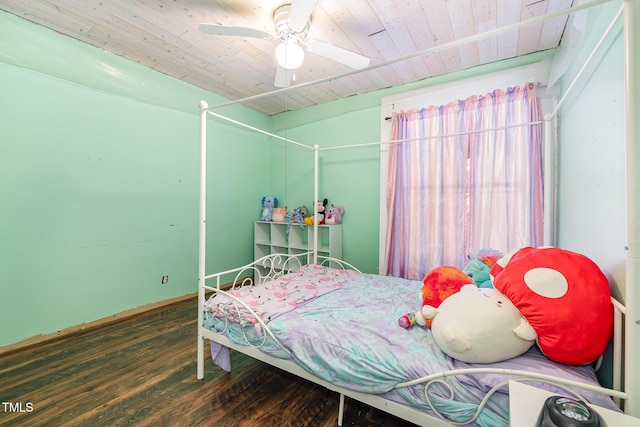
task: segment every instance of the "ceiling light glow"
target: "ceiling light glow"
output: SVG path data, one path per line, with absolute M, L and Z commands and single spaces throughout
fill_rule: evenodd
M 278 45 L 275 52 L 277 61 L 280 66 L 286 69 L 292 70 L 300 67 L 304 59 L 304 52 L 297 42 L 294 38 L 287 38 L 282 44 Z

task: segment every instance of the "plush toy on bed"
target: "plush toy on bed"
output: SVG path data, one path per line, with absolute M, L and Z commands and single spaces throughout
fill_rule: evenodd
M 479 287 L 492 287 L 490 276 L 490 269 L 503 255 L 501 251 L 490 248 L 482 248 L 473 256 L 469 256 L 470 260 L 463 270 L 451 266 L 437 267 L 430 271 L 423 279 L 423 286 L 421 292 L 422 305 L 429 305 L 433 307 L 438 307 L 442 301 L 449 296 L 457 292 L 466 284 L 474 284 Z M 431 326 L 431 320 L 423 318 L 420 309 L 416 312 L 407 314 L 401 317 L 398 322 L 401 327 L 408 328 L 417 323 L 422 326 Z
M 493 286 L 491 281 L 490 272 L 491 267 L 501 258 L 503 257 L 503 253 L 498 250 L 490 248 L 481 248 L 475 256 L 470 256 L 470 260 L 463 270 L 465 274 L 471 278 L 478 287 L 483 288 L 492 288 Z
M 336 207 L 332 204 L 330 208 L 326 210 L 325 224 L 331 225 L 340 224 L 341 222 L 342 216 L 344 213 L 344 208 L 340 206 Z
M 462 270 L 452 266 L 443 266 L 432 269 L 423 279 L 423 285 L 420 296 L 423 305 L 430 305 L 437 308 L 444 300 L 453 294 L 458 292 L 464 285 L 473 284 L 473 280 L 468 277 Z M 422 326 L 431 326 L 431 321 L 424 318 L 420 310 L 416 312 L 409 313 L 401 317 L 398 321 L 398 325 L 406 329 L 417 323 Z
M 528 321 L 537 333 L 537 343 L 543 353 L 550 359 L 564 364 L 575 365 L 590 363 L 596 360 L 603 354 L 613 333 L 613 308 L 608 280 L 596 264 L 584 255 L 554 247 L 535 248 L 526 247 L 508 255 L 499 260 L 491 269 L 494 286 L 510 300 Z
M 422 318 L 432 319 L 431 330 L 435 341 L 444 352 L 452 357 L 465 362 L 493 363 L 525 353 L 536 341 L 544 355 L 556 362 L 572 365 L 591 363 L 603 354 L 613 331 L 613 308 L 607 279 L 594 262 L 583 255 L 553 247 L 541 248 L 527 247 L 509 254 L 497 261 L 491 269 L 493 288 L 464 288 L 459 292 L 448 297 L 437 307 L 426 305 L 421 310 Z
M 262 199 L 262 204 L 263 206 L 261 214 L 261 221 L 272 221 L 272 216 L 273 210 L 278 204 L 278 199 L 272 196 L 264 196 Z
M 421 313 L 424 318 L 432 320 L 431 331 L 436 344 L 448 355 L 463 362 L 474 363 L 489 363 L 501 361 L 521 355 L 531 348 L 535 342 L 536 332 L 509 299 L 495 288 L 479 288 L 474 285 L 466 285 L 458 292 L 445 299 L 438 308 L 428 305 L 423 306 Z

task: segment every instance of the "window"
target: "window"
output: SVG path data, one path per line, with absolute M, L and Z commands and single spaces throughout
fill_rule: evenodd
M 507 252 L 525 246 L 538 246 L 543 244 L 544 231 L 543 202 L 543 115 L 540 98 L 536 95 L 536 85 L 532 84 L 495 91 L 442 105 L 394 113 L 386 166 L 382 164 L 386 178 L 384 199 L 387 219 L 384 234 L 383 273 L 419 280 L 435 266 L 445 265 L 465 266 L 469 255 L 486 246 Z

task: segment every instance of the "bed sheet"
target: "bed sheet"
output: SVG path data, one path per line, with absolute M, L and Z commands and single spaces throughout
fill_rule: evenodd
M 392 400 L 429 410 L 423 386 L 415 386 L 399 389 L 394 388 L 397 384 L 442 371 L 470 367 L 497 367 L 532 371 L 566 378 L 598 386 L 593 369 L 588 366 L 572 367 L 551 362 L 534 347 L 524 355 L 496 364 L 467 364 L 449 358 L 437 347 L 428 328 L 414 327 L 408 330 L 398 327 L 397 318 L 420 307 L 421 282 L 383 276 L 363 274 L 351 282 L 304 303 L 269 322 L 269 328 L 286 347 L 287 352 L 267 341 L 261 350 L 277 357 L 293 359 L 306 370 L 323 379 L 351 390 L 384 395 Z M 448 390 L 439 384 L 429 388 L 429 398 L 432 404 L 455 421 L 461 422 L 469 419 L 476 410 L 485 393 L 497 384 L 510 378 L 504 375 L 484 374 L 457 378 L 449 377 L 443 380 L 454 394 L 452 399 Z M 485 426 L 508 426 L 508 400 L 506 385 L 502 392 L 495 393 L 474 425 Z M 611 398 L 583 391 L 584 396 L 594 404 L 615 409 Z M 241 342 L 247 334 L 247 329 L 233 328 L 226 333 L 234 341 Z M 536 384 L 557 393 L 553 386 Z M 252 338 L 258 343 L 260 334 Z
M 228 294 L 241 300 L 265 322 L 272 320 L 304 303 L 324 294 L 341 287 L 359 277 L 361 273 L 352 270 L 336 269 L 314 264 L 302 266 L 299 271 L 288 273 L 258 286 L 244 286 L 240 288 L 227 291 Z M 212 317 L 223 317 L 231 321 L 244 325 L 257 323 L 256 318 L 243 306 L 239 305 L 233 300 L 219 293 L 205 302 L 205 312 Z
M 362 273 L 352 270 L 338 269 L 316 264 L 304 265 L 299 271 L 287 273 L 257 286 L 247 286 L 227 291 L 228 294 L 243 301 L 249 309 L 223 294 L 215 294 L 204 303 L 204 326 L 213 331 L 223 333 L 238 344 L 248 344 L 260 348 L 263 352 L 279 358 L 290 358 L 288 351 L 284 350 L 273 340 L 268 340 L 256 318 L 251 313 L 250 309 L 265 323 L 311 300 L 341 287 L 359 277 Z M 210 341 L 211 352 L 214 363 L 227 371 L 231 371 L 229 349 L 217 343 Z

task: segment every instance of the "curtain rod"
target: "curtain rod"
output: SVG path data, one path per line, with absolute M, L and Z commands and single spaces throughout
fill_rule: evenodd
M 441 138 L 448 138 L 457 136 L 461 136 L 484 132 L 489 132 L 533 125 L 537 125 L 545 123 L 545 119 L 540 121 L 537 121 L 498 127 L 483 129 L 460 132 L 438 135 L 431 135 L 412 138 L 407 138 L 396 140 L 372 142 L 339 146 L 319 148 L 319 151 L 327 151 L 348 148 L 358 148 L 370 146 L 376 146 L 386 144 L 394 144 L 402 142 L 409 142 Z
M 594 0 L 590 2 L 556 11 L 548 14 L 507 25 L 457 40 L 439 45 L 411 54 L 403 56 L 377 64 L 372 65 L 364 68 L 324 78 L 255 95 L 215 105 L 207 108 L 209 110 L 220 108 L 287 92 L 292 90 L 327 82 L 349 76 L 380 68 L 385 66 L 434 53 L 468 43 L 494 36 L 499 34 L 542 22 L 547 20 L 606 3 L 612 0 Z

